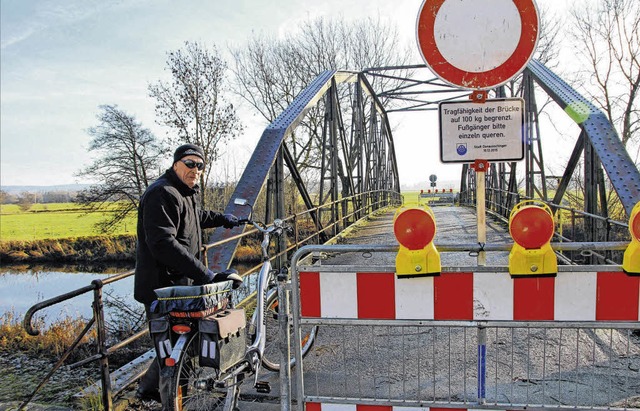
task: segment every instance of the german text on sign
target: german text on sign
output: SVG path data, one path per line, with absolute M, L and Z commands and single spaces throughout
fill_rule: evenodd
M 521 160 L 524 156 L 524 101 L 520 98 L 487 100 L 484 104 L 470 101 L 458 102 L 444 102 L 439 105 L 441 161 L 445 163 L 451 162 L 466 163 L 471 163 L 478 159 L 493 161 L 512 161 Z

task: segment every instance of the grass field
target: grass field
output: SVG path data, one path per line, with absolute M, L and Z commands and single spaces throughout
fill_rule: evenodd
M 402 191 L 401 193 L 404 199 L 404 205 L 409 207 L 410 206 L 416 206 L 418 203 L 418 197 L 420 192 L 417 190 L 413 190 L 415 191 Z
M 101 234 L 94 227 L 95 223 L 104 220 L 108 212 L 86 213 L 77 203 L 52 203 L 48 204 L 34 204 L 29 211 L 24 212 L 16 205 L 0 205 L 0 241 L 29 241 L 45 239 L 52 239 L 95 236 Z M 134 214 L 121 224 L 114 233 L 115 235 L 128 234 L 135 234 L 136 218 Z

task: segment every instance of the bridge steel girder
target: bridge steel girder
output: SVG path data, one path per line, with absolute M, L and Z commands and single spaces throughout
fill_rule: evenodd
M 586 99 L 554 73 L 541 63 L 535 60 L 531 60 L 525 69 L 546 92 L 582 129 L 586 138 L 590 144 L 605 170 L 626 212 L 629 216 L 632 209 L 640 199 L 640 173 L 624 147 L 614 128 L 603 112 Z
M 525 152 L 525 196 L 532 198 L 538 198 L 547 201 L 547 186 L 538 119 L 538 111 L 535 98 L 534 81 L 575 121 L 582 130 L 554 197 L 551 203 L 560 204 L 582 154 L 584 153 L 585 196 L 584 211 L 591 214 L 608 217 L 606 198 L 606 190 L 602 168 L 605 170 L 627 214 L 640 199 L 640 174 L 621 142 L 614 128 L 601 110 L 596 107 L 540 62 L 532 59 L 523 72 L 523 88 L 522 93 L 526 103 Z M 487 175 L 487 190 L 495 189 L 498 193 L 503 192 L 508 174 L 498 171 L 495 175 Z M 500 201 L 494 210 L 504 217 L 508 217 L 510 208 L 515 204 L 513 196 L 496 196 Z M 518 192 L 514 181 L 516 164 L 513 161 L 507 192 Z M 588 226 L 586 232 L 588 241 L 596 241 L 597 234 L 594 227 Z M 464 167 L 462 181 L 465 173 L 469 173 L 472 181 L 476 174 Z M 504 92 L 501 87 L 495 90 L 498 97 L 504 97 Z M 499 163 L 503 168 L 505 163 Z
M 224 211 L 241 217 L 246 216 L 246 209 L 233 203 L 234 198 L 245 198 L 254 206 L 267 181 L 267 223 L 271 218 L 285 218 L 283 171 L 285 163 L 307 209 L 311 210 L 324 203 L 314 204 L 309 190 L 306 186 L 293 156 L 285 143 L 286 137 L 292 134 L 310 110 L 321 103 L 325 103 L 325 119 L 323 134 L 331 147 L 322 153 L 321 182 L 325 178 L 331 182 L 329 189 L 333 192 L 332 200 L 336 200 L 336 182 L 342 183 L 342 199 L 352 195 L 355 210 L 357 195 L 383 187 L 399 194 L 400 188 L 394 147 L 386 112 L 363 73 L 329 70 L 322 73 L 303 90 L 294 100 L 264 131 Z M 215 229 L 209 238 L 209 244 L 229 240 L 222 244 L 208 249 L 206 259 L 211 270 L 225 270 L 231 263 L 240 239 L 235 237 L 244 231 L 244 227 L 229 229 Z M 337 84 L 354 83 L 356 96 L 350 95 L 353 113 L 352 134 L 348 142 L 344 128 Z M 339 213 L 344 217 L 348 205 L 345 200 L 341 206 L 332 205 L 330 224 L 336 224 Z M 369 125 L 365 124 L 367 106 L 363 97 L 365 93 L 370 99 Z M 322 215 L 312 211 L 311 216 L 319 225 Z M 378 150 L 372 152 L 370 144 L 375 144 Z M 320 196 L 328 197 L 322 187 Z M 364 156 L 358 153 L 370 152 Z M 282 242 L 280 249 L 285 248 Z

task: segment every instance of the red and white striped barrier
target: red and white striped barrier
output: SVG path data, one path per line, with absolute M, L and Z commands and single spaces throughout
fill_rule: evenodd
M 472 411 L 472 408 L 446 408 L 424 407 L 413 407 L 395 406 L 375 405 L 353 404 L 319 403 L 315 402 L 305 402 L 306 411 Z M 494 408 L 496 411 L 505 409 Z M 489 409 L 483 408 L 486 411 Z
M 556 277 L 522 278 L 512 278 L 506 272 L 484 272 L 444 273 L 435 277 L 407 278 L 397 279 L 393 272 L 300 272 L 301 317 L 326 318 L 457 320 L 571 321 L 638 321 L 640 317 L 640 277 L 627 275 L 622 272 L 559 272 Z

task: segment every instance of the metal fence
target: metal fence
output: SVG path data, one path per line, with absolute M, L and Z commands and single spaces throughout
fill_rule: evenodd
M 324 321 L 304 320 L 303 324 L 322 325 L 316 353 L 304 361 L 304 397 L 306 402 L 371 404 L 384 403 L 397 406 L 470 407 L 487 406 L 506 409 L 581 407 L 609 409 L 614 408 L 630 409 L 640 407 L 638 365 L 640 361 L 639 339 L 629 324 L 594 324 L 514 323 L 506 324 L 474 322 L 470 323 L 414 320 Z
M 372 265 L 337 268 L 317 262 L 310 264 L 306 256 L 324 253 L 333 255 L 354 251 L 354 247 L 334 246 L 303 247 L 294 257 L 292 275 L 292 313 L 294 327 L 292 347 L 299 347 L 299 327 L 320 325 L 316 346 L 293 375 L 298 410 L 303 410 L 303 404 L 380 405 L 402 407 L 482 408 L 501 409 L 640 409 L 640 364 L 639 281 L 618 276 L 619 266 L 583 266 L 582 271 L 594 271 L 584 277 L 621 278 L 620 288 L 633 283 L 632 298 L 618 301 L 629 315 L 622 320 L 603 320 L 603 314 L 614 299 L 605 300 L 576 283 L 575 299 L 588 299 L 595 295 L 598 312 L 591 321 L 577 321 L 565 313 L 565 320 L 494 320 L 495 314 L 489 314 L 487 321 L 479 320 L 483 315 L 482 296 L 488 283 L 480 281 L 473 285 L 473 315 L 466 320 L 440 320 L 438 314 L 401 318 L 399 305 L 417 297 L 421 304 L 430 304 L 431 296 L 423 294 L 404 295 L 398 288 L 411 289 L 411 279 L 395 280 L 395 296 L 396 318 L 362 318 L 362 306 L 344 315 L 335 308 L 323 307 L 320 313 L 310 315 L 300 278 L 311 271 L 334 278 L 359 276 L 358 271 L 365 270 L 367 276 L 381 274 L 381 278 L 389 278 L 389 267 Z M 371 254 L 393 251 L 395 247 L 378 246 L 361 249 L 359 254 Z M 482 267 L 483 271 L 494 270 L 497 279 L 502 275 L 509 277 L 503 267 Z M 327 288 L 321 296 L 322 304 L 331 301 L 331 293 L 344 292 Z M 358 304 L 371 296 L 351 295 Z M 556 301 L 556 306 L 571 307 L 572 301 Z M 469 269 L 451 268 L 451 275 Z M 382 281 L 378 287 L 394 287 L 391 283 Z M 383 298 L 367 304 L 386 304 Z M 561 271 L 557 280 L 549 279 L 551 283 L 561 283 Z M 367 291 L 358 284 L 356 294 Z M 580 275 L 573 266 L 569 275 Z M 605 291 L 597 280 L 598 293 Z M 556 307 L 556 318 L 560 317 L 561 308 Z M 577 316 L 589 316 L 576 309 Z M 556 297 L 565 298 L 556 288 Z M 373 291 L 378 297 L 385 292 Z M 298 360 L 301 354 L 294 350 Z

